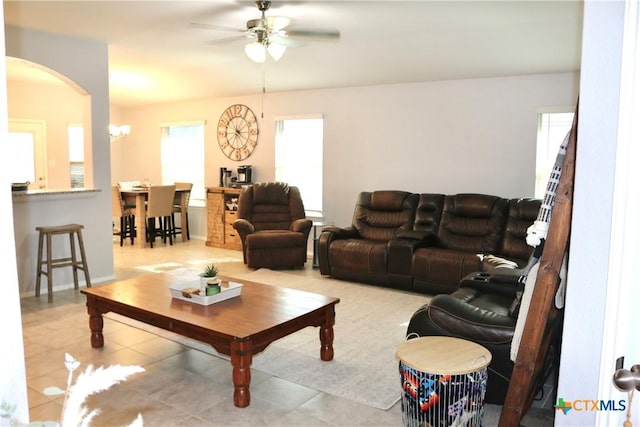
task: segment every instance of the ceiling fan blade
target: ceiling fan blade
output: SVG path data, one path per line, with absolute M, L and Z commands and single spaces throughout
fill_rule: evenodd
M 222 31 L 239 32 L 243 32 L 247 31 L 245 29 L 241 29 L 223 26 L 213 24 L 193 23 L 189 24 L 193 28 L 198 28 L 211 30 Z
M 286 33 L 288 37 L 299 39 L 313 40 L 326 41 L 340 41 L 340 33 L 338 30 L 328 29 L 320 29 L 316 30 L 306 29 L 287 29 Z
M 304 43 L 300 41 L 292 39 L 288 37 L 284 36 L 279 36 L 275 35 L 277 36 L 272 36 L 269 38 L 269 42 L 279 44 L 286 47 L 291 48 L 302 46 Z
M 292 19 L 280 16 L 270 16 L 266 18 L 266 22 L 268 27 L 273 31 L 278 31 L 283 29 L 292 23 Z
M 240 35 L 242 36 L 237 36 L 207 41 L 206 44 L 213 45 L 221 44 L 242 40 L 247 40 L 253 38 L 249 35 Z

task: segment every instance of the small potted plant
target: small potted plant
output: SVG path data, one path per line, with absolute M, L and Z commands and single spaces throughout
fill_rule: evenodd
M 218 268 L 213 264 L 211 264 L 206 266 L 200 274 L 200 296 L 207 296 L 218 292 L 213 292 L 216 289 L 208 289 L 217 286 L 217 280 Z M 218 287 L 218 291 L 219 293 L 219 285 Z

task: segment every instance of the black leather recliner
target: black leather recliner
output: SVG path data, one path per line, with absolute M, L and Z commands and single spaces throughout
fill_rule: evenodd
M 514 275 L 510 284 L 508 276 L 502 278 L 503 282 L 495 282 L 488 273 L 477 273 L 464 279 L 459 289 L 450 294 L 438 294 L 413 314 L 407 329 L 407 339 L 423 336 L 447 336 L 460 338 L 475 342 L 487 348 L 492 353 L 492 360 L 488 368 L 488 381 L 485 402 L 493 404 L 503 404 L 514 364 L 510 359 L 510 349 L 515 329 L 516 317 L 509 316 L 509 309 L 516 296 L 516 281 L 518 276 Z

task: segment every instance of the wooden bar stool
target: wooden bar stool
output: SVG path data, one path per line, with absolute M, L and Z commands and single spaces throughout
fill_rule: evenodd
M 86 258 L 82 234 L 83 225 L 77 224 L 68 224 L 60 226 L 36 227 L 36 229 L 39 233 L 38 258 L 36 286 L 36 296 L 40 296 L 41 274 L 47 275 L 48 297 L 48 303 L 53 302 L 53 269 L 64 267 L 73 267 L 74 288 L 78 290 L 78 268 L 84 272 L 87 287 L 91 287 L 90 278 Z M 52 235 L 67 234 L 69 235 L 71 253 L 69 257 L 52 259 Z M 76 234 L 78 240 L 80 252 L 80 260 L 77 259 L 75 245 L 75 238 Z M 46 259 L 43 259 L 43 245 L 46 236 Z M 42 268 L 46 264 L 46 271 Z

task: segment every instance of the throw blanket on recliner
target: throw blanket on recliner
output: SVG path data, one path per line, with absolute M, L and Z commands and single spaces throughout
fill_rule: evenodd
M 539 265 L 537 262 L 531 269 L 527 279 L 521 303 L 520 314 L 516 322 L 513 338 L 511 344 L 510 357 L 513 362 L 515 362 L 517 357 L 522 335 L 526 321 L 526 319 L 537 276 Z M 559 273 L 560 279 L 560 285 L 556 297 L 556 305 L 559 309 L 564 305 L 564 292 L 567 268 L 567 255 L 565 254 Z
M 560 145 L 553 168 L 550 175 L 545 194 L 537 219 L 527 230 L 527 242 L 534 250 L 518 281 L 519 290 L 510 310 L 511 315 L 517 315 L 517 320 L 511 347 L 511 359 L 515 362 L 526 320 L 530 302 L 537 277 L 539 264 L 547 234 L 564 161 L 571 132 L 569 132 Z M 561 280 L 556 299 L 556 306 L 561 309 L 564 304 L 564 283 L 563 270 L 566 276 L 566 254 L 561 269 Z

